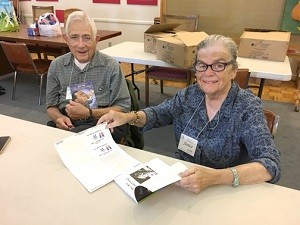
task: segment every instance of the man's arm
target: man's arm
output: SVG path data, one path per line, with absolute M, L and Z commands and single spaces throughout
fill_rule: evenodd
M 68 130 L 74 127 L 69 117 L 66 116 L 61 113 L 57 107 L 52 106 L 47 108 L 47 112 L 49 116 L 55 123 L 57 128 L 64 129 L 64 130 Z

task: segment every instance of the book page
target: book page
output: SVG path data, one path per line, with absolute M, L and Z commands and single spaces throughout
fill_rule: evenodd
M 115 178 L 115 182 L 136 202 L 138 202 L 145 198 L 154 192 L 164 187 L 181 179 L 181 177 L 177 174 L 187 169 L 188 168 L 179 162 L 171 166 L 168 165 L 159 159 L 157 157 L 145 164 L 141 164 L 132 169 L 121 174 Z
M 90 193 L 110 182 L 118 175 L 122 172 L 140 164 L 140 162 L 130 156 L 119 147 L 114 141 L 108 128 L 105 128 L 105 124 L 102 124 L 73 135 L 55 143 L 55 147 L 60 157 L 65 165 L 71 172 L 82 184 Z

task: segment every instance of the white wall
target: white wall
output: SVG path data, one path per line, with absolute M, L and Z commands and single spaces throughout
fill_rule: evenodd
M 33 0 L 29 1 L 24 1 L 20 2 L 21 8 L 25 17 L 26 21 L 32 22 L 32 5 L 37 5 L 46 6 L 53 5 L 55 10 L 63 10 L 67 8 L 79 8 L 87 12 L 94 20 L 98 29 L 115 30 L 122 31 L 122 35 L 108 40 L 107 41 L 103 41 L 98 44 L 98 49 L 107 48 L 110 41 L 112 45 L 125 41 L 136 41 L 143 42 L 143 33 L 149 26 L 153 24 L 153 18 L 159 16 L 160 10 L 159 8 L 160 2 L 159 0 L 157 6 L 143 5 L 127 5 L 127 0 L 121 0 L 121 4 L 112 4 L 96 3 L 92 3 L 92 0 L 60 0 L 57 2 L 46 2 L 40 1 Z

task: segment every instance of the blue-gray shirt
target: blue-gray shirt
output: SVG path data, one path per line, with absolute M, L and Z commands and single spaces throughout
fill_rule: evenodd
M 249 90 L 240 89 L 234 82 L 229 93 L 215 117 L 209 122 L 206 111 L 204 94 L 197 85 L 192 85 L 180 91 L 171 99 L 165 101 L 157 106 L 144 109 L 147 117 L 147 124 L 140 130 L 143 132 L 150 129 L 167 125 L 173 124 L 177 147 L 182 133 L 198 140 L 198 143 L 194 157 L 180 150 L 176 151 L 176 157 L 183 160 L 214 168 L 226 168 L 250 162 L 258 162 L 265 166 L 272 176 L 271 184 L 279 180 L 281 173 L 280 152 L 275 146 L 273 138 L 268 129 L 264 115 L 260 99 Z M 204 127 L 208 122 L 208 126 Z
M 94 89 L 98 107 L 102 108 L 114 106 L 118 106 L 125 112 L 130 111 L 131 101 L 125 78 L 118 62 L 112 58 L 96 50 L 95 54 L 87 66 L 81 70 L 74 62 L 74 57 L 71 52 L 61 56 L 53 60 L 48 71 L 46 94 L 46 107 L 55 106 L 62 109 L 65 104 L 61 104 L 66 101 L 66 95 L 67 87 L 73 84 L 84 83 L 82 82 L 91 81 Z

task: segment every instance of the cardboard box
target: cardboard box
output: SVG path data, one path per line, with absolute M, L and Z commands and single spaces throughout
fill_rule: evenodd
M 156 38 L 173 36 L 175 35 L 175 31 L 173 29 L 179 26 L 181 24 L 157 24 L 153 25 L 144 32 L 144 51 L 147 52 L 154 54 L 156 54 Z
M 291 33 L 289 32 L 278 31 L 262 30 L 255 31 L 255 29 L 245 31 L 240 38 L 239 48 L 238 52 L 238 56 L 243 57 L 259 59 L 279 61 L 284 61 L 288 48 Z
M 205 32 L 185 32 L 177 32 L 175 36 L 162 38 L 157 38 L 156 49 L 157 51 L 156 58 L 163 61 L 174 64 L 180 67 L 185 68 L 190 68 L 192 67 L 196 57 L 196 49 L 198 44 L 204 39 L 208 36 Z

